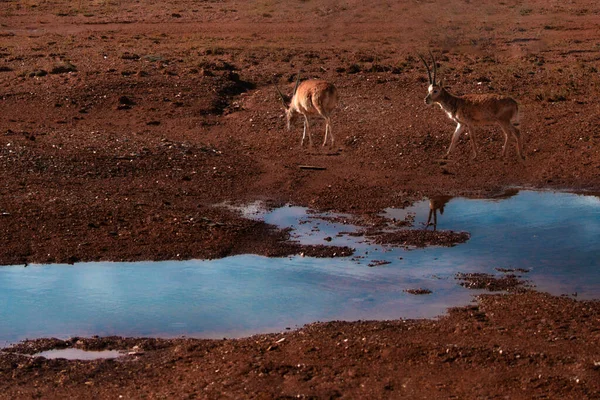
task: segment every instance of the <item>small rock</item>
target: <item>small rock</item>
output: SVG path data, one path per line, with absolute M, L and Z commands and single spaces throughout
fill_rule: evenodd
M 59 74 L 66 73 L 75 72 L 78 70 L 77 69 L 74 65 L 69 62 L 64 62 L 66 63 L 59 64 L 53 67 L 50 72 L 52 74 Z
M 127 96 L 121 96 L 118 101 L 119 101 L 120 104 L 125 105 L 130 105 L 128 106 L 134 105 L 136 104 L 134 100 Z
M 431 290 L 424 288 L 419 288 L 417 289 L 405 289 L 404 292 L 415 295 L 419 295 L 430 294 L 433 292 Z

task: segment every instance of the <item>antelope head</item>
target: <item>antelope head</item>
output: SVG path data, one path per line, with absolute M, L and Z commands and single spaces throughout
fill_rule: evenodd
M 439 99 L 444 91 L 443 87 L 441 83 L 437 81 L 437 70 L 436 61 L 431 51 L 429 53 L 431 57 L 433 66 L 433 79 L 430 68 L 428 64 L 423 57 L 419 53 L 419 57 L 424 64 L 427 70 L 429 82 L 428 89 L 428 93 L 425 99 L 425 104 L 430 105 L 433 103 L 437 103 Z
M 287 129 L 290 130 L 292 125 L 296 121 L 300 114 L 294 105 L 294 99 L 296 95 L 297 90 L 300 83 L 300 76 L 298 73 L 296 82 L 292 96 L 287 96 L 282 93 L 279 89 L 275 83 L 275 87 L 282 101 L 286 116 L 287 125 Z

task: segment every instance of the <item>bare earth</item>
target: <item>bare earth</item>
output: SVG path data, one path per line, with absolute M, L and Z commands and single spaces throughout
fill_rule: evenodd
M 0 265 L 105 260 L 145 260 L 215 258 L 244 253 L 280 256 L 302 252 L 320 257 L 347 253 L 324 246 L 305 248 L 288 240 L 287 232 L 244 218 L 222 203 L 242 204 L 259 199 L 272 206 L 290 203 L 318 209 L 350 212 L 368 229 L 380 223 L 374 215 L 386 207 L 402 207 L 427 195 L 502 196 L 510 186 L 563 189 L 600 193 L 599 30 L 600 6 L 593 0 L 555 1 L 361 1 L 288 0 L 260 1 L 117 1 L 7 0 L 0 7 Z M 0 398 L 305 398 L 600 398 L 600 304 L 520 290 L 508 295 L 485 295 L 476 306 L 453 310 L 440 320 L 314 324 L 292 332 L 225 341 L 100 338 L 66 342 L 41 341 L 22 344 L 22 354 L 53 345 L 144 350 L 119 360 L 83 362 L 51 361 L 14 354 L 0 354 Z M 453 93 L 504 93 L 518 100 L 522 111 L 521 128 L 525 136 L 525 163 L 518 162 L 512 142 L 505 158 L 500 155 L 503 137 L 498 128 L 478 129 L 479 155 L 473 160 L 466 135 L 448 160 L 441 160 L 455 127 L 438 107 L 425 106 L 426 72 L 416 53 L 436 52 L 444 83 Z M 301 124 L 286 132 L 281 104 L 273 83 L 290 94 L 298 71 L 302 78 L 322 78 L 336 84 L 342 101 L 333 116 L 334 147 L 300 148 Z M 402 233 L 381 240 L 445 245 L 454 236 L 442 232 L 411 238 Z M 322 140 L 324 124 L 316 119 L 311 127 L 316 144 Z

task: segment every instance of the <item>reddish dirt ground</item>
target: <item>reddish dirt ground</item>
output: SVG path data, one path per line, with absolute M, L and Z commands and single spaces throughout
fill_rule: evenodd
M 220 204 L 264 200 L 270 207 L 287 203 L 351 213 L 370 228 L 378 211 L 434 195 L 479 197 L 503 195 L 509 187 L 565 189 L 596 193 L 600 191 L 599 71 L 599 6 L 592 0 L 557 1 L 382 1 L 265 0 L 257 1 L 118 1 L 8 0 L 0 8 L 0 265 L 108 260 L 144 260 L 212 258 L 249 252 L 274 256 L 306 252 L 327 257 L 341 250 L 322 247 L 304 249 L 288 240 L 288 233 L 245 218 Z M 235 341 L 159 341 L 137 361 L 79 363 L 1 358 L 3 397 L 118 397 L 120 387 L 125 398 L 307 397 L 510 398 L 600 398 L 597 342 L 600 322 L 597 304 L 527 293 L 481 299 L 478 308 L 492 311 L 456 310 L 440 321 L 313 325 L 291 334 L 273 351 L 266 350 L 279 336 L 266 336 Z M 425 106 L 426 72 L 416 55 L 432 49 L 437 56 L 440 75 L 452 93 L 504 93 L 517 99 L 522 110 L 521 128 L 525 136 L 525 162 L 519 163 L 511 143 L 507 157 L 500 156 L 503 136 L 497 128 L 478 129 L 479 155 L 473 160 L 466 135 L 448 160 L 441 160 L 455 127 L 439 108 Z M 337 85 L 341 101 L 333 116 L 334 147 L 300 148 L 301 123 L 288 132 L 274 83 L 290 94 L 297 72 L 304 78 L 323 78 Z M 453 239 L 444 232 L 414 239 L 429 244 Z M 317 144 L 322 139 L 324 123 L 315 120 L 311 128 Z

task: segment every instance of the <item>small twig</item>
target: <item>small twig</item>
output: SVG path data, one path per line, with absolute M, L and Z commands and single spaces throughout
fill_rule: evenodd
M 300 169 L 311 170 L 326 170 L 326 167 L 313 166 L 309 165 L 300 165 L 299 167 Z

